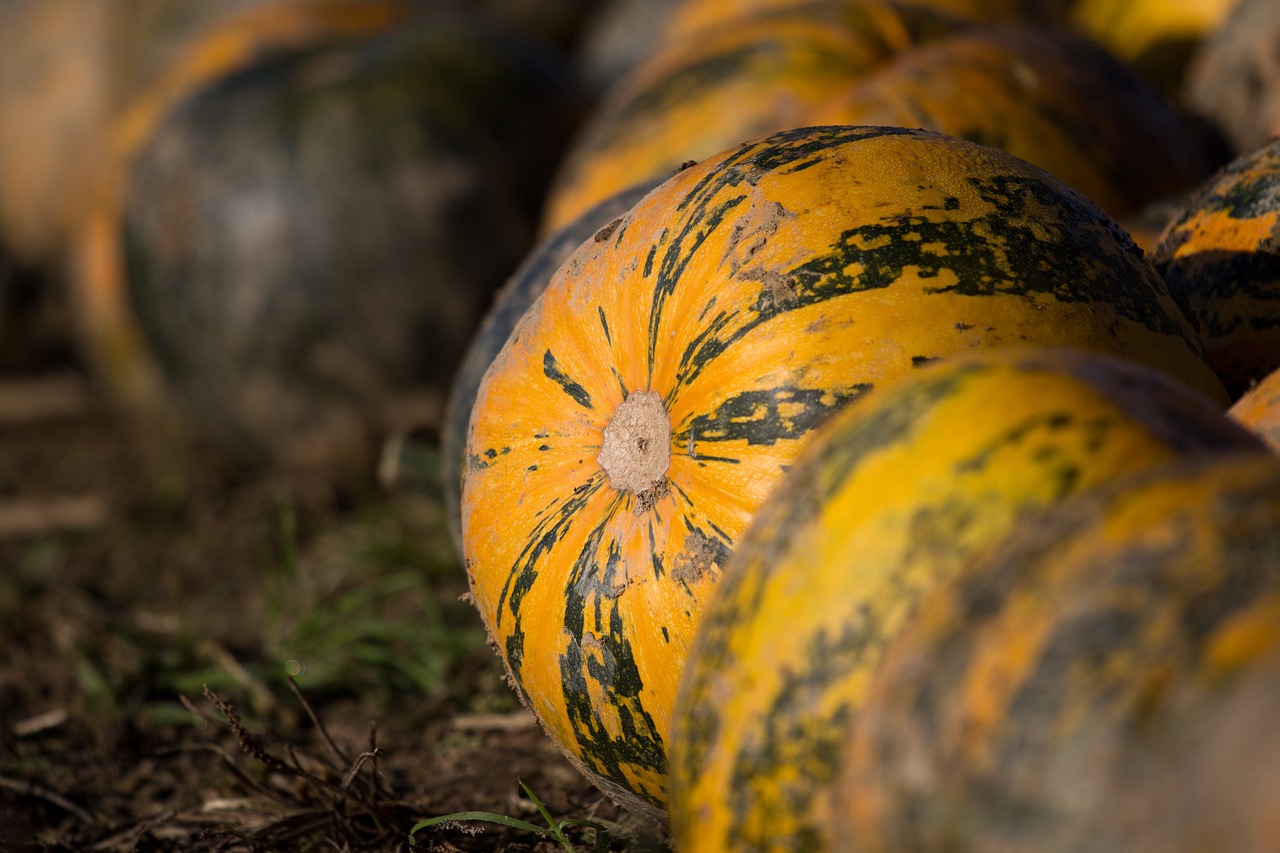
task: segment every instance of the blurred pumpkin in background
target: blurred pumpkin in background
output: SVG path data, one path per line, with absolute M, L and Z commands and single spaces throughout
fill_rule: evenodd
M 975 28 L 924 44 L 895 56 L 817 109 L 808 118 L 815 124 L 857 124 L 920 127 L 1003 149 L 1043 167 L 1117 217 L 1133 212 L 1144 204 L 1180 191 L 1204 178 L 1216 165 L 1162 95 L 1123 63 L 1092 42 L 1058 29 L 1002 25 Z
M 1238 152 L 1254 150 L 1280 134 L 1280 5 L 1273 0 L 1238 0 L 1222 24 L 1200 44 L 1190 61 L 1181 95 L 1190 110 L 1206 118 L 1228 138 Z
M 947 34 L 964 25 L 959 19 L 882 0 L 827 0 L 740 17 L 686 38 L 673 37 L 605 92 L 576 136 L 558 170 L 545 207 L 541 231 L 547 235 L 563 227 L 591 206 L 637 182 L 670 176 L 682 163 L 707 157 L 754 137 L 805 125 L 812 109 L 884 61 L 918 43 Z
M 581 104 L 559 59 L 525 40 L 448 18 L 417 14 L 406 3 L 322 0 L 303 12 L 285 8 L 233 19 L 212 30 L 128 108 L 113 129 L 113 168 L 107 172 L 78 245 L 76 290 L 87 353 L 112 390 L 133 409 L 194 437 L 235 467 L 276 469 L 346 485 L 372 478 L 374 446 L 399 421 L 438 422 L 446 385 L 491 295 L 531 243 L 538 203 L 563 139 Z
M 1179 89 L 1189 61 L 1199 44 L 1223 22 L 1238 0 L 1072 0 L 1069 13 L 1070 22 L 1079 31 L 1097 40 L 1167 93 L 1173 94 Z

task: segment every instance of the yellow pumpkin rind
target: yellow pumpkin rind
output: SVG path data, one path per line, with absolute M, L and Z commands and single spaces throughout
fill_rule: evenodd
M 682 851 L 832 849 L 830 830 L 840 809 L 830 797 L 841 749 L 877 661 L 908 622 L 915 603 L 1035 512 L 1116 477 L 1187 455 L 1260 448 L 1256 440 L 1227 420 L 1209 399 L 1155 372 L 1113 359 L 1075 351 L 989 350 L 935 364 L 851 406 L 818 431 L 754 519 L 710 601 L 682 683 L 673 721 L 670 812 L 673 837 Z
M 1258 602 L 1273 615 L 1280 581 L 1280 460 L 1257 452 L 1181 461 L 1106 485 L 1044 514 L 933 596 L 884 660 L 868 690 L 864 713 L 853 721 L 841 797 L 849 850 L 927 849 L 947 838 L 947 843 L 996 849 L 1034 839 L 1038 850 L 1096 849 L 1098 817 L 1117 816 L 1107 794 L 1124 792 L 1126 746 L 1164 711 L 1168 697 L 1186 685 L 1205 684 L 1264 656 L 1275 637 L 1274 629 L 1264 631 L 1224 658 L 1221 653 L 1226 635 L 1236 632 Z

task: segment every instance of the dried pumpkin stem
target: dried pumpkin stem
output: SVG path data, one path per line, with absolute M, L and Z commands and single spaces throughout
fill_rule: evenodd
M 618 406 L 603 432 L 602 448 L 596 460 L 607 473 L 612 487 L 620 491 L 627 491 L 641 497 L 664 484 L 671 457 L 671 432 L 670 421 L 659 394 L 651 391 L 633 392 Z

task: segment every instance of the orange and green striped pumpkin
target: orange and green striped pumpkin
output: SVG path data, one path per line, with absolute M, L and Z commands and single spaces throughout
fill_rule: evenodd
M 850 718 L 857 713 L 879 659 L 909 623 L 916 604 L 1035 513 L 1096 485 L 1185 456 L 1262 447 L 1202 394 L 1149 368 L 1079 350 L 988 349 L 934 364 L 849 407 L 816 432 L 748 528 L 711 599 L 686 667 L 672 725 L 670 813 L 673 839 L 680 851 L 827 850 L 836 846 L 831 831 L 841 807 L 830 796 Z
M 848 851 L 924 850 L 1242 849 L 1184 837 L 1173 847 L 1098 847 L 1095 817 L 1120 806 L 1110 802 L 1109 783 L 1125 784 L 1124 746 L 1161 715 L 1170 694 L 1200 679 L 1210 680 L 1275 648 L 1280 587 L 1280 459 L 1257 452 L 1182 460 L 1098 488 L 1039 516 L 933 596 L 886 654 L 867 691 L 862 713 L 852 719 L 841 794 Z
M 609 89 L 577 135 L 558 170 L 544 209 L 542 230 L 545 235 L 564 226 L 589 207 L 639 181 L 667 177 L 685 162 L 706 158 L 750 138 L 815 122 L 807 120 L 808 111 L 890 56 L 961 26 L 960 22 L 932 12 L 880 0 L 825 0 L 737 19 L 690 38 L 671 41 Z
M 1225 405 L 1225 394 L 1203 358 L 1191 329 L 1138 249 L 1100 209 L 1042 170 L 1001 151 L 919 130 L 839 126 L 795 129 L 743 144 L 678 173 L 571 255 L 513 332 L 481 382 L 471 419 L 463 478 L 462 535 L 473 597 L 519 693 L 562 749 L 603 788 L 633 806 L 659 811 L 666 803 L 667 739 L 676 686 L 706 598 L 757 508 L 790 465 L 811 430 L 843 405 L 929 362 L 978 348 L 1020 345 L 1072 346 L 1126 357 L 1172 373 Z
M 1181 307 L 1197 328 L 1211 362 L 1234 401 L 1255 381 L 1280 366 L 1280 139 L 1235 159 L 1206 181 L 1165 231 L 1151 258 Z
M 920 127 L 997 147 L 1036 163 L 1077 189 L 1115 217 L 1132 213 L 1144 204 L 1194 186 L 1216 167 L 1163 95 L 1116 58 L 1089 41 L 1059 30 L 1020 26 L 989 26 L 968 30 L 918 46 L 882 64 L 810 114 L 811 123 L 882 125 Z

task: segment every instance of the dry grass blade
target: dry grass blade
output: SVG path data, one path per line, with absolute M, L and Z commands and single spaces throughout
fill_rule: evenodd
M 318 758 L 293 745 L 283 745 L 288 761 L 270 753 L 259 736 L 247 730 L 233 705 L 206 687 L 205 698 L 217 709 L 243 753 L 274 772 L 279 778 L 273 786 L 254 781 L 236 765 L 231 770 L 249 789 L 283 805 L 282 816 L 258 827 L 234 826 L 224 830 L 232 844 L 245 844 L 251 849 L 291 849 L 309 843 L 327 843 L 340 850 L 378 847 L 403 836 L 411 816 L 408 805 L 396 801 L 381 779 L 375 762 L 383 753 L 376 740 L 376 727 L 371 727 L 369 748 L 351 760 L 329 733 L 297 685 L 290 681 L 290 687 L 315 726 L 328 754 Z M 235 764 L 224 751 L 217 750 L 228 761 Z M 367 764 L 373 772 L 361 774 Z
M 89 824 L 95 823 L 96 819 L 94 815 L 61 795 L 45 787 L 21 780 L 0 776 L 0 787 L 18 794 L 43 800 L 72 815 L 84 823 Z

